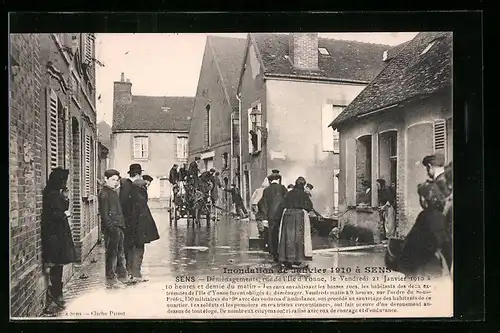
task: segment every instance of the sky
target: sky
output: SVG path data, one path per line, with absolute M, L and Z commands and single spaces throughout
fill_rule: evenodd
M 101 97 L 97 100 L 98 122 L 104 121 L 112 125 L 113 81 L 119 81 L 122 71 L 132 84 L 132 95 L 161 96 L 195 96 L 207 34 L 150 34 L 96 34 L 96 59 L 105 65 L 96 67 L 96 82 L 97 96 Z M 392 45 L 396 45 L 411 39 L 418 33 L 410 32 L 396 32 L 392 33 L 320 33 L 321 37 L 331 38 Z M 220 36 L 245 38 L 247 33 L 212 33 Z

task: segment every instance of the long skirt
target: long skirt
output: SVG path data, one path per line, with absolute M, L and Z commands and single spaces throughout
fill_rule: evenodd
M 299 263 L 312 260 L 312 251 L 311 230 L 309 217 L 306 211 L 301 209 L 291 209 L 289 208 L 284 210 L 281 220 L 279 232 L 278 255 L 280 262 Z

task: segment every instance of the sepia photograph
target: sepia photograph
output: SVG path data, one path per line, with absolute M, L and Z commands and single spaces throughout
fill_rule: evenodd
M 10 319 L 59 320 L 112 319 L 321 319 L 453 317 L 453 33 L 448 31 L 400 32 L 176 33 L 10 33 L 9 38 L 9 141 Z

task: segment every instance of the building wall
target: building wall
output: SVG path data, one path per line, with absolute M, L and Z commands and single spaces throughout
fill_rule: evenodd
M 384 176 L 379 173 L 379 133 L 389 130 L 397 130 L 397 185 L 396 196 L 398 219 L 398 233 L 401 237 L 405 236 L 411 228 L 418 214 L 421 210 L 416 189 L 418 184 L 426 180 L 426 172 L 421 163 L 422 159 L 427 155 L 434 153 L 433 144 L 433 122 L 437 119 L 447 119 L 452 117 L 451 95 L 436 95 L 431 98 L 408 104 L 400 108 L 386 111 L 378 115 L 364 119 L 360 119 L 355 122 L 340 128 L 340 165 L 339 190 L 340 212 L 345 211 L 349 208 L 354 209 L 356 203 L 356 139 L 365 135 L 372 135 L 372 162 L 371 183 L 374 184 L 379 177 Z M 359 217 L 357 213 L 345 214 L 345 222 L 356 224 Z M 449 156 L 452 156 L 452 134 L 449 130 L 447 145 Z M 374 208 L 377 202 L 377 191 L 373 190 L 371 198 Z M 366 209 L 362 209 L 362 214 L 366 215 Z M 375 210 L 372 214 L 377 215 Z
M 262 151 L 257 155 L 250 155 L 249 150 L 249 127 L 247 115 L 249 107 L 250 109 L 253 103 L 260 102 L 262 110 L 262 123 L 266 124 L 266 114 L 265 110 L 267 106 L 266 97 L 266 89 L 264 79 L 264 70 L 257 57 L 256 49 L 253 44 L 250 44 L 248 50 L 243 71 L 240 89 L 241 99 L 241 108 L 239 116 L 240 122 L 240 147 L 241 155 L 240 157 L 243 168 L 240 173 L 240 186 L 243 197 L 248 205 L 249 198 L 246 194 L 244 180 L 244 173 L 246 169 L 249 172 L 250 184 L 249 188 L 250 196 L 253 191 L 262 184 L 263 179 L 267 176 L 266 153 L 266 143 L 263 142 Z
M 266 117 L 269 130 L 267 144 L 267 170 L 263 170 L 267 176 L 274 168 L 279 169 L 283 177 L 283 184 L 294 183 L 297 177 L 302 176 L 314 186 L 312 199 L 316 210 L 323 214 L 332 214 L 334 206 L 334 170 L 338 168 L 338 154 L 323 151 L 322 120 L 322 113 L 323 107 L 326 103 L 340 106 L 347 106 L 359 93 L 365 85 L 351 85 L 275 80 L 266 80 L 267 98 Z M 263 179 L 255 179 L 252 185 L 259 186 Z M 276 157 L 271 151 L 282 153 L 285 158 Z M 323 129 L 332 132 L 333 141 L 333 130 L 327 127 Z
M 192 120 L 191 121 L 189 135 L 189 162 L 200 155 L 201 152 L 215 151 L 215 155 L 213 163 L 215 169 L 221 172 L 223 164 L 222 153 L 227 152 L 229 157 L 228 164 L 228 169 L 230 169 L 231 117 L 232 108 L 224 91 L 213 52 L 207 40 L 199 78 Z M 208 145 L 208 139 L 206 135 L 208 126 L 208 120 L 206 108 L 207 103 L 210 105 L 210 145 Z M 203 164 L 202 162 L 199 169 L 203 169 Z
M 122 177 L 126 177 L 129 169 L 129 165 L 133 163 L 139 163 L 145 171 L 143 173 L 151 176 L 155 179 L 149 187 L 148 191 L 150 198 L 160 198 L 160 178 L 164 177 L 168 178 L 169 172 L 173 164 L 181 164 L 185 162 L 176 158 L 176 140 L 177 136 L 187 136 L 187 132 L 170 133 L 160 132 L 153 133 L 143 132 L 114 132 L 111 138 L 110 161 L 110 167 L 119 171 Z M 140 160 L 134 159 L 133 152 L 133 137 L 138 136 L 148 136 L 149 140 L 149 159 L 145 160 Z M 167 181 L 166 193 L 170 193 L 170 185 Z
M 70 169 L 69 188 L 73 189 L 80 179 L 74 179 L 75 172 L 73 160 L 73 147 L 70 119 L 88 119 L 91 129 L 90 134 L 95 139 L 95 112 L 90 110 L 90 105 L 81 102 L 84 97 L 82 89 L 87 89 L 87 85 L 74 85 L 76 103 L 71 100 L 68 93 L 63 90 L 57 79 L 51 78 L 46 68 L 49 63 L 60 71 L 64 80 L 69 83 L 71 78 L 68 63 L 62 54 L 60 42 L 69 40 L 69 34 L 58 34 L 57 38 L 48 34 L 13 34 L 10 38 L 10 50 L 11 58 L 18 66 L 18 70 L 10 76 L 10 110 L 9 114 L 10 134 L 9 165 L 10 191 L 10 268 L 11 290 L 11 316 L 15 317 L 38 316 L 44 305 L 45 280 L 42 274 L 40 227 L 42 203 L 42 193 L 50 168 L 48 164 L 47 149 L 48 92 L 54 91 L 62 105 L 68 109 L 67 117 L 60 117 L 59 130 L 57 141 L 59 146 L 58 165 Z M 91 219 L 74 221 L 70 221 L 76 248 L 80 250 L 81 258 L 92 245 L 86 236 L 92 233 L 94 223 Z M 68 279 L 74 270 L 71 264 L 64 267 L 64 281 Z M 78 207 L 71 205 L 73 217 L 78 216 Z M 95 92 L 86 90 L 90 99 L 94 100 Z M 82 166 L 78 163 L 77 168 L 79 174 Z M 73 201 L 78 200 L 73 191 Z M 82 238 L 87 241 L 83 246 Z M 81 108 L 76 107 L 77 103 Z

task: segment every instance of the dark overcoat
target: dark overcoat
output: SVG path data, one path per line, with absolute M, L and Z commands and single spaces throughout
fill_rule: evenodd
M 133 204 L 132 221 L 134 221 L 135 226 L 135 230 L 133 238 L 134 245 L 143 245 L 154 241 L 160 238 L 157 227 L 148 205 L 148 195 L 146 187 L 145 187 L 134 182 L 133 187 L 134 187 L 133 196 Z
M 69 222 L 64 212 L 69 209 L 69 203 L 59 190 L 56 189 L 46 190 L 43 196 L 43 202 L 41 222 L 42 257 L 44 262 L 61 265 L 72 263 L 76 261 L 76 254 Z
M 257 205 L 259 218 L 261 218 L 264 220 L 271 220 L 280 219 L 280 214 L 279 216 L 278 210 L 284 199 L 288 191 L 285 186 L 277 183 L 271 183 L 268 187 L 263 190 L 262 198 L 259 201 Z

